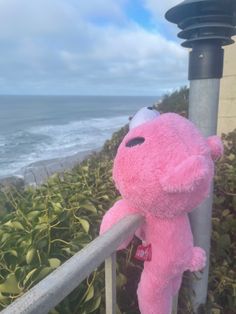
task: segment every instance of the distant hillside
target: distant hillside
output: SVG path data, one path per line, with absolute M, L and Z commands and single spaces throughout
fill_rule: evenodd
M 188 108 L 189 92 L 189 88 L 187 86 L 180 88 L 180 89 L 168 94 L 165 94 L 162 99 L 156 106 L 157 110 L 161 112 L 161 113 L 170 112 L 175 112 L 180 114 L 184 116 L 188 116 Z

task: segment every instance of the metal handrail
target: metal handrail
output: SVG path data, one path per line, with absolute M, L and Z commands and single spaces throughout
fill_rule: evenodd
M 115 306 L 116 302 L 115 297 L 115 253 L 114 253 L 121 243 L 127 239 L 127 237 L 135 233 L 136 229 L 144 222 L 144 218 L 140 215 L 130 215 L 123 219 L 108 231 L 94 240 L 83 249 L 76 254 L 41 281 L 31 289 L 1 312 L 3 314 L 43 314 L 47 313 L 58 304 L 71 292 L 103 262 L 106 260 L 106 299 L 107 303 L 106 308 L 107 314 L 115 314 Z

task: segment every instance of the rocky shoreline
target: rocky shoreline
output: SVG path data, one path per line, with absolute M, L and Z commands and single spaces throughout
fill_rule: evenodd
M 92 151 L 86 151 L 80 152 L 74 155 L 61 158 L 58 158 L 47 160 L 38 161 L 29 165 L 25 167 L 20 171 L 14 175 L 6 177 L 0 179 L 0 189 L 10 186 L 14 186 L 17 188 L 22 188 L 28 186 L 38 186 L 42 184 L 51 176 L 56 173 L 60 173 L 71 170 L 75 166 L 80 163 L 96 150 Z

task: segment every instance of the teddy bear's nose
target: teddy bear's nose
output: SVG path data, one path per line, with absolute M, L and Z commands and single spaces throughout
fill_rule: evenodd
M 138 145 L 142 145 L 140 144 L 144 143 L 145 139 L 142 137 L 138 137 L 134 138 L 130 140 L 126 143 L 126 147 L 132 147 Z

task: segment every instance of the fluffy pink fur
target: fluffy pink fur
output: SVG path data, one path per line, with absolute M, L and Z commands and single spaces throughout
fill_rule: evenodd
M 222 156 L 223 152 L 223 145 L 219 137 L 217 136 L 210 136 L 207 140 L 209 145 L 211 149 L 211 153 L 213 160 L 217 160 L 218 159 Z
M 222 145 L 218 137 L 212 137 L 207 140 L 190 121 L 176 114 L 168 113 L 133 129 L 125 136 L 119 148 L 114 162 L 113 177 L 117 187 L 121 194 L 123 199 L 115 204 L 105 215 L 102 222 L 100 233 L 104 232 L 121 219 L 129 214 L 140 213 L 145 217 L 145 224 L 137 231 L 136 235 L 152 245 L 152 261 L 144 263 L 144 268 L 138 288 L 138 297 L 141 314 L 170 314 L 172 298 L 177 292 L 181 283 L 182 275 L 185 270 L 198 271 L 205 266 L 206 258 L 205 253 L 201 248 L 193 246 L 193 239 L 187 214 L 201 203 L 208 196 L 214 171 L 213 160 L 222 155 Z M 146 139 L 143 143 L 132 147 L 125 146 L 129 141 L 137 137 Z M 132 238 L 129 238 L 121 247 L 126 247 Z

